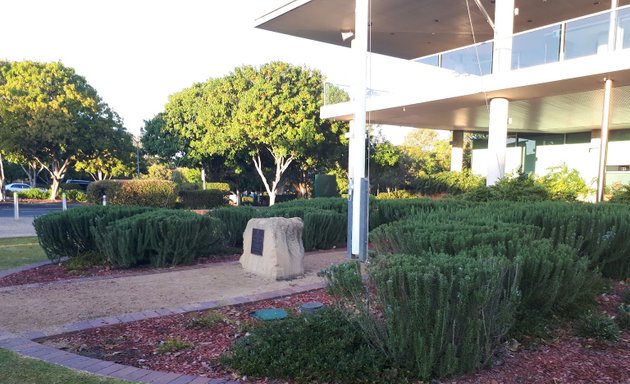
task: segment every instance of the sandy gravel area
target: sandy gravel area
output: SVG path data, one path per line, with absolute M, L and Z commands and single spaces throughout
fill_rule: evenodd
M 0 290 L 0 329 L 15 333 L 38 330 L 53 331 L 62 325 L 78 321 L 170 307 L 185 306 L 207 301 L 218 300 L 278 290 L 288 287 L 311 284 L 323 280 L 315 274 L 328 266 L 345 260 L 345 251 L 309 253 L 305 257 L 305 277 L 287 281 L 278 281 L 262 278 L 244 271 L 238 263 L 217 264 L 197 269 L 128 277 L 117 277 L 109 279 L 89 281 L 65 281 L 33 287 L 17 287 Z

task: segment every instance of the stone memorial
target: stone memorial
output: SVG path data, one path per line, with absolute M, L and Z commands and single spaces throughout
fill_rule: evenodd
M 239 260 L 245 270 L 261 276 L 278 280 L 285 280 L 294 278 L 304 274 L 304 250 L 302 238 L 303 228 L 303 221 L 299 218 L 285 218 L 276 217 L 272 218 L 250 219 L 243 235 L 243 253 Z

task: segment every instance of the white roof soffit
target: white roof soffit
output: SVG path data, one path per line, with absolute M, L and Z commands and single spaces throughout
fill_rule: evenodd
M 487 130 L 488 123 L 487 101 L 498 96 L 510 99 L 511 131 L 580 131 L 598 128 L 601 123 L 602 91 L 605 76 L 611 78 L 615 89 L 612 124 L 613 128 L 630 127 L 630 71 L 627 64 L 630 60 L 630 49 L 609 54 L 605 58 L 600 55 L 511 71 L 504 74 L 481 77 L 450 74 L 449 80 L 429 74 L 419 77 L 425 81 L 421 86 L 413 87 L 415 94 L 395 93 L 369 98 L 367 104 L 368 117 L 374 123 L 438 129 Z M 325 106 L 321 110 L 322 117 L 348 120 L 352 118 L 352 104 L 345 103 Z
M 468 8 L 465 0 L 371 0 L 371 52 L 406 59 L 411 59 L 468 45 L 474 42 L 468 11 L 470 11 L 476 42 L 486 41 L 493 38 L 493 32 L 485 17 L 473 0 L 468 0 Z M 283 6 L 256 20 L 256 27 L 267 30 L 317 41 L 350 47 L 350 39 L 343 41 L 341 32 L 354 30 L 354 0 L 294 0 Z M 610 9 L 610 0 L 515 0 L 520 13 L 515 18 L 514 32 L 516 33 L 565 20 Z M 490 15 L 494 16 L 494 0 L 479 0 Z M 622 4 L 628 1 L 622 0 Z

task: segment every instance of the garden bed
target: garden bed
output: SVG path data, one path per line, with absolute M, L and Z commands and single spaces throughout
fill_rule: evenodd
M 84 268 L 77 270 L 71 270 L 67 268 L 67 261 L 59 264 L 50 264 L 19 272 L 0 278 L 0 288 L 27 284 L 46 283 L 71 279 L 91 277 L 107 277 L 130 276 L 145 274 L 168 272 L 202 267 L 213 263 L 222 262 L 237 261 L 241 255 L 226 255 L 224 256 L 217 256 L 198 260 L 195 264 L 166 268 L 141 267 L 129 269 L 113 269 L 103 266 L 93 266 Z
M 47 338 L 39 342 L 83 355 L 133 366 L 156 370 L 198 375 L 214 378 L 223 377 L 239 379 L 240 375 L 221 366 L 218 357 L 229 349 L 236 339 L 244 336 L 254 321 L 249 313 L 261 308 L 278 307 L 295 312 L 302 303 L 316 300 L 330 305 L 333 300 L 323 289 L 290 296 L 213 310 L 207 325 L 200 325 L 207 312 L 194 312 L 99 328 Z M 603 342 L 573 336 L 568 323 L 545 340 L 535 339 L 521 340 L 525 345 L 514 342 L 506 343 L 493 368 L 469 375 L 444 380 L 445 383 L 469 384 L 482 383 L 623 383 L 630 379 L 630 333 L 625 331 L 617 343 Z M 618 294 L 627 284 L 617 283 L 614 292 L 598 297 L 601 311 L 611 313 L 620 301 Z M 176 344 L 191 345 L 178 351 L 169 352 L 159 351 L 166 344 Z M 248 382 L 275 382 L 265 379 L 254 381 L 249 377 Z

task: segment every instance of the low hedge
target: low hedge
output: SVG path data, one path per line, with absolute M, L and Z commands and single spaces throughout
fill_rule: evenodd
M 407 255 L 392 255 L 374 260 L 368 266 L 369 280 L 363 280 L 358 263 L 352 262 L 332 267 L 324 273 L 328 279 L 330 292 L 339 298 L 338 305 L 345 311 L 347 316 L 359 324 L 365 337 L 383 354 L 411 377 L 424 380 L 469 372 L 487 364 L 500 344 L 502 336 L 513 326 L 515 309 L 518 302 L 514 268 L 509 260 L 494 256 L 491 252 L 480 258 L 472 257 L 464 252 L 454 256 L 424 251 L 419 257 Z
M 206 190 L 196 190 L 180 191 L 178 192 L 179 200 L 178 205 L 184 208 L 191 209 L 209 209 L 228 205 L 228 195 L 230 194 L 225 191 L 212 189 Z
M 235 247 L 242 247 L 243 243 L 243 235 L 248 221 L 256 216 L 256 211 L 254 208 L 240 206 L 242 207 L 235 207 L 217 208 L 210 212 L 209 215 L 220 220 L 224 229 L 224 239 L 225 245 Z
M 143 179 L 141 180 L 103 180 L 92 183 L 88 186 L 87 193 L 88 202 L 94 204 L 101 204 L 103 195 L 107 196 L 107 205 L 113 205 L 136 206 L 145 206 L 161 208 L 171 208 L 175 206 L 177 198 L 176 184 L 170 181 L 151 179 Z
M 187 211 L 161 209 L 146 212 L 123 219 L 111 222 L 104 226 L 99 227 L 100 231 L 96 234 L 99 251 L 103 254 L 111 266 L 115 268 L 128 268 L 136 266 L 149 264 L 156 267 L 163 267 L 189 263 L 201 257 L 212 255 L 220 249 L 223 233 L 223 228 L 221 223 L 218 219 L 197 214 Z
M 97 250 L 95 236 L 95 227 L 102 223 L 107 223 L 138 214 L 147 211 L 148 208 L 136 207 L 118 207 L 86 206 L 73 208 L 63 212 L 53 212 L 37 217 L 33 222 L 40 244 L 51 261 L 58 262 L 63 257 L 75 257 L 88 252 Z

